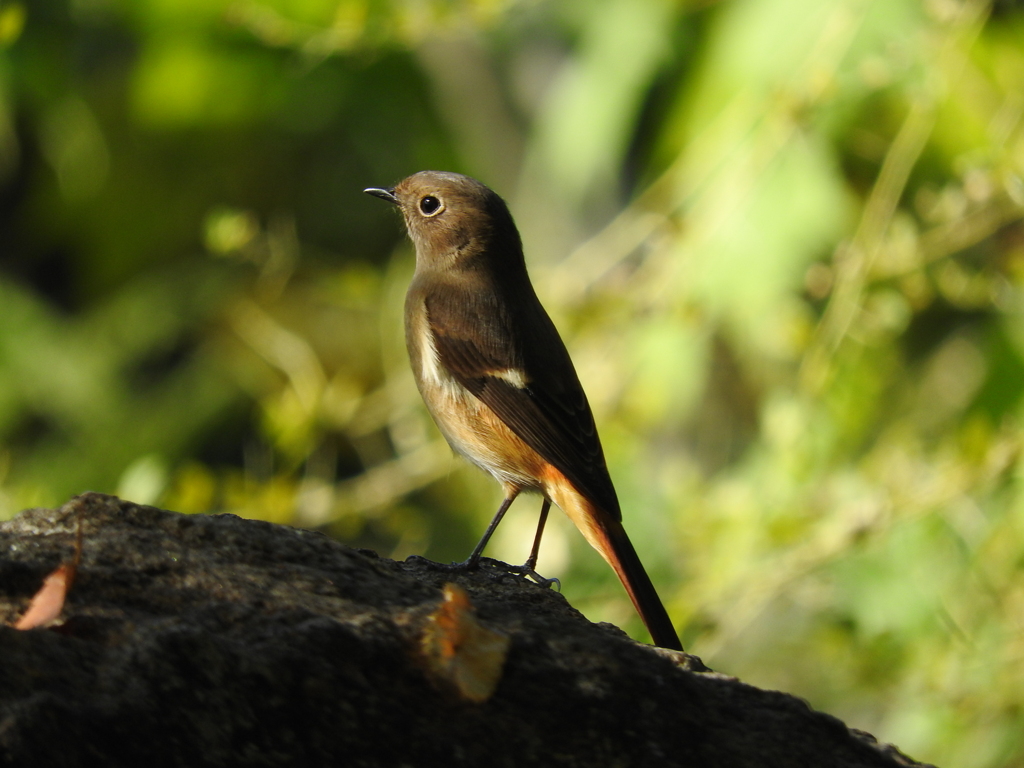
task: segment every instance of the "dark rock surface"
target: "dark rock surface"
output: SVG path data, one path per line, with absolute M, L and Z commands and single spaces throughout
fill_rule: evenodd
M 496 570 L 457 574 L 418 558 L 401 564 L 346 547 L 316 533 L 226 515 L 188 516 L 87 493 L 58 510 L 33 509 L 0 527 L 0 762 L 20 766 L 586 766 L 829 766 L 833 768 L 908 765 L 915 763 L 789 695 L 760 690 L 707 670 L 693 657 L 640 645 L 610 626 L 590 624 L 556 592 Z M 469 701 L 428 671 L 420 642 L 446 582 L 456 582 L 468 592 L 481 625 L 509 636 L 508 653 L 495 694 L 479 704 Z M 21 632 L 11 627 L 49 572 L 72 556 L 79 518 L 85 535 L 81 564 L 60 624 Z

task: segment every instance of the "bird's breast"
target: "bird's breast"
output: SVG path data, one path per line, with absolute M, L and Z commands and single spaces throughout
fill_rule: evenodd
M 523 490 L 544 490 L 539 480 L 547 464 L 542 457 L 520 438 L 483 402 L 458 381 L 441 360 L 428 321 L 425 305 L 414 296 L 409 296 L 406 309 L 406 338 L 413 374 L 422 397 L 433 419 L 451 447 L 470 461 L 491 474 L 505 486 Z M 516 378 L 514 372 L 503 378 Z

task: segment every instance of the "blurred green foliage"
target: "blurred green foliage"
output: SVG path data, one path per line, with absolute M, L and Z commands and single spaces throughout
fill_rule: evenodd
M 789 690 L 921 759 L 969 768 L 1021 765 L 1024 752 L 1024 7 L 970 0 L 463 0 L 132 0 L 81 0 L 33 4 L 0 0 L 0 511 L 6 516 L 92 488 L 193 513 L 219 510 L 317 528 L 389 555 L 463 559 L 499 500 L 496 485 L 453 458 L 420 406 L 405 360 L 400 312 L 412 258 L 393 211 L 360 193 L 425 168 L 453 169 L 479 177 L 508 199 L 521 227 L 536 287 L 565 335 L 595 411 L 631 534 L 693 652 L 752 683 Z M 540 565 L 588 615 L 642 631 L 613 576 L 560 515 L 547 534 Z M 518 563 L 528 551 L 537 506 L 521 500 L 501 529 L 492 554 Z

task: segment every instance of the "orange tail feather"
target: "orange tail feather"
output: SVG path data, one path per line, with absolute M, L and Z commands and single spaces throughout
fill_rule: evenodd
M 552 499 L 570 518 L 591 544 L 611 566 L 618 576 L 656 645 L 660 647 L 676 650 L 684 650 L 674 626 L 621 523 L 610 515 L 598 509 L 579 493 L 567 482 L 549 484 L 548 491 Z

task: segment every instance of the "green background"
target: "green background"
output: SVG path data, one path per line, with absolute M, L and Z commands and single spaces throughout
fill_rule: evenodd
M 1024 764 L 1024 7 L 971 0 L 466 0 L 84 0 L 0 3 L 0 514 L 62 502 L 87 488 L 187 512 L 224 511 L 318 529 L 391 557 L 465 558 L 501 497 L 496 484 L 453 457 L 426 416 L 406 368 L 400 311 L 413 260 L 394 210 L 360 192 L 429 167 L 476 175 L 508 200 L 524 237 L 533 282 L 567 341 L 595 412 L 630 533 L 692 652 L 753 684 L 787 690 L 923 760 L 968 768 Z M 611 621 L 646 637 L 614 576 L 561 515 L 554 515 L 538 565 L 590 619 Z M 519 563 L 528 551 L 539 502 L 525 498 L 514 506 L 489 553 Z

